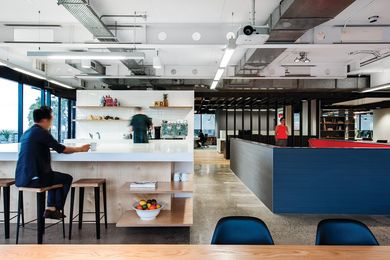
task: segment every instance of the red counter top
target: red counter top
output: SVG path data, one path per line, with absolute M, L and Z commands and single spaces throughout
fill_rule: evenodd
M 353 141 L 333 140 L 317 139 L 311 138 L 313 139 L 309 139 L 309 147 L 314 148 L 390 148 L 390 145 L 386 144 L 377 143 L 363 142 Z

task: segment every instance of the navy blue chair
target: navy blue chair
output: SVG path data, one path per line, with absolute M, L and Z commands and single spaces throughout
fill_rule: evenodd
M 211 244 L 224 245 L 273 245 L 274 243 L 271 235 L 265 223 L 261 220 L 257 218 L 251 217 L 241 216 L 225 217 L 219 220 L 216 226 L 212 239 Z
M 326 219 L 328 220 L 323 220 L 318 224 L 316 238 L 316 245 L 345 245 L 378 246 L 379 244 L 373 234 L 368 227 L 364 224 L 360 222 L 355 220 L 341 219 Z

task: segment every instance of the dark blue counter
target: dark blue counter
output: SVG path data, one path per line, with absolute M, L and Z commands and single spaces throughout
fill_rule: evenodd
M 390 149 L 325 148 L 318 149 L 314 148 L 283 148 L 237 139 L 231 139 L 231 169 L 266 206 L 275 213 L 327 214 L 390 215 Z

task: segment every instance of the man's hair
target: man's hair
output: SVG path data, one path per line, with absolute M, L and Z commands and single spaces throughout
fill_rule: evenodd
M 284 118 L 286 117 L 281 117 L 280 120 L 280 122 L 286 119 Z
M 52 117 L 52 109 L 50 107 L 46 106 L 43 106 L 38 109 L 35 109 L 33 112 L 33 119 L 35 123 L 39 123 L 42 119 L 51 119 Z

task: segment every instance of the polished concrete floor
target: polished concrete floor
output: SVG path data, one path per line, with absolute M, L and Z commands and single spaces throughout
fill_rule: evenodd
M 98 242 L 95 237 L 95 225 L 86 223 L 81 231 L 74 227 L 73 240 L 62 239 L 60 226 L 53 227 L 45 233 L 45 243 L 161 243 L 165 244 L 180 243 L 209 244 L 216 223 L 221 217 L 233 215 L 245 215 L 259 217 L 268 225 L 276 244 L 314 244 L 316 225 L 322 219 L 329 217 L 352 217 L 347 216 L 283 215 L 275 215 L 259 201 L 240 181 L 230 170 L 228 161 L 224 160 L 222 156 L 211 150 L 196 150 L 195 155 L 195 169 L 194 184 L 195 188 L 194 199 L 194 225 L 190 228 L 115 228 L 115 225 L 110 225 L 106 231 L 102 226 L 102 237 Z M 390 217 L 382 216 L 363 217 L 353 216 L 352 218 L 362 221 L 369 226 L 382 245 L 390 245 Z M 35 231 L 26 229 L 21 232 L 21 243 L 35 243 L 36 239 Z M 0 243 L 15 243 L 15 226 L 12 226 L 11 239 L 3 240 L 3 225 L 0 225 Z

